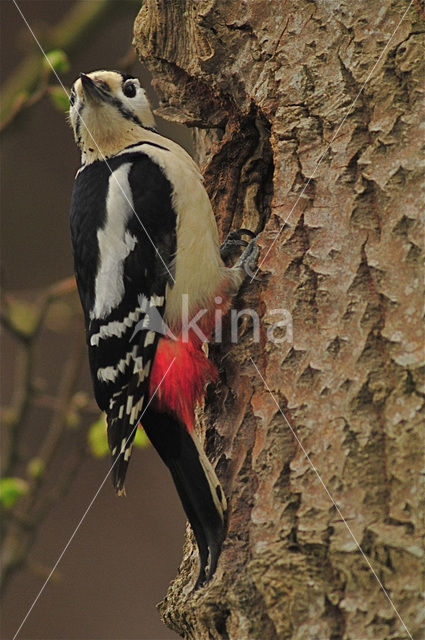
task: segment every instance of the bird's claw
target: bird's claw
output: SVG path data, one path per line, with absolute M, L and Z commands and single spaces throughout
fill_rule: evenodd
M 259 249 L 257 243 L 257 237 L 255 236 L 247 245 L 245 249 L 235 265 L 235 268 L 243 268 L 246 274 L 253 280 L 261 280 L 256 275 L 257 265 L 257 261 L 259 253 Z
M 239 247 L 247 247 L 249 243 L 240 236 L 246 235 L 252 238 L 255 238 L 255 234 L 251 231 L 242 227 L 241 229 L 234 230 L 229 233 L 226 239 L 222 244 L 220 248 L 220 253 L 222 260 L 226 260 L 232 257 L 235 251 Z

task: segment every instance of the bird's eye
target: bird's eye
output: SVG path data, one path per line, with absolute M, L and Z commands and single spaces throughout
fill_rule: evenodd
M 72 107 L 75 102 L 75 93 L 74 89 L 72 89 L 69 98 L 69 102 Z
M 123 86 L 123 92 L 125 96 L 131 98 L 135 97 L 136 93 L 136 87 L 134 83 L 130 81 L 127 81 Z

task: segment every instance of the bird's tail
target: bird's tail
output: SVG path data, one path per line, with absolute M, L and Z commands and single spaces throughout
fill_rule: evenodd
M 180 497 L 183 507 L 191 525 L 198 545 L 200 557 L 200 569 L 196 587 L 210 579 L 215 571 L 225 533 L 226 499 L 215 472 L 195 434 L 189 432 L 181 422 L 170 414 L 159 412 L 148 408 L 143 417 L 143 426 L 150 440 L 169 469 Z

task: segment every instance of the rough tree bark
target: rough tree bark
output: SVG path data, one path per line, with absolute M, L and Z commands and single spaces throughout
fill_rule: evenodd
M 220 368 L 221 383 L 208 400 L 205 419 L 208 448 L 230 502 L 228 533 L 214 581 L 194 594 L 191 590 L 196 572 L 196 551 L 189 535 L 181 568 L 160 608 L 165 623 L 186 639 L 387 639 L 422 637 L 420 597 L 422 556 L 419 473 L 422 456 L 420 418 L 424 398 L 420 380 L 423 344 L 421 319 L 421 143 L 423 14 L 419 2 L 396 1 L 306 0 L 145 0 L 135 24 L 135 43 L 142 61 L 153 71 L 162 116 L 195 127 L 196 149 L 222 236 L 231 228 L 246 226 L 261 233 L 261 281 L 245 285 L 237 304 L 257 310 L 262 319 L 261 343 L 255 343 L 248 321 L 236 346 L 228 342 L 210 349 Z M 276 320 L 275 307 L 290 311 L 294 334 L 281 328 L 279 345 L 268 340 L 266 330 Z M 312 467 L 313 464 L 340 511 L 334 505 Z M 395 607 L 389 602 L 377 579 L 381 581 Z M 305 450 L 298 445 L 291 426 Z

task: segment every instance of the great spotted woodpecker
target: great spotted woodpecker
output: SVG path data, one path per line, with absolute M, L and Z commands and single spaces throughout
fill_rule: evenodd
M 170 471 L 198 544 L 200 559 L 199 585 L 212 576 L 216 567 L 225 529 L 226 499 L 217 477 L 194 432 L 194 406 L 203 399 L 206 383 L 217 380 L 217 370 L 205 355 L 199 332 L 182 326 L 182 304 L 184 300 L 189 320 L 203 310 L 197 326 L 208 340 L 213 334 L 216 300 L 225 310 L 244 277 L 244 264 L 256 261 L 256 246 L 251 241 L 234 267 L 225 267 L 221 256 L 215 219 L 199 170 L 190 156 L 177 144 L 157 134 L 151 109 L 138 79 L 115 71 L 98 71 L 78 77 L 71 90 L 69 119 L 82 155 L 82 165 L 76 175 L 71 204 L 71 232 L 77 284 L 84 313 L 90 366 L 97 403 L 107 416 L 108 441 L 112 456 L 114 486 L 118 494 L 124 493 L 124 482 L 136 428 L 139 421 Z M 164 331 L 151 322 L 153 314 L 163 320 Z M 234 234 L 229 244 L 249 244 Z

